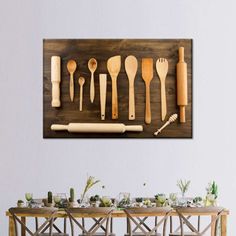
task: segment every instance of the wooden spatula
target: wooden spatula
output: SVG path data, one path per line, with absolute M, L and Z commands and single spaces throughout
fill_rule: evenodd
M 129 55 L 125 60 L 125 69 L 128 77 L 129 83 L 129 120 L 135 120 L 135 104 L 134 87 L 134 82 L 137 71 L 138 66 L 138 62 L 135 56 Z
M 165 82 L 168 70 L 168 63 L 167 59 L 163 58 L 159 58 L 156 63 L 156 67 L 157 73 L 159 77 L 161 84 L 161 116 L 163 122 L 165 118 L 167 113 L 166 96 Z
M 112 119 L 118 119 L 118 105 L 117 88 L 117 78 L 120 71 L 121 65 L 121 56 L 117 55 L 119 56 L 115 56 L 108 59 L 107 64 L 107 68 L 112 80 Z
M 151 58 L 143 58 L 142 61 L 142 77 L 145 83 L 146 87 L 146 103 L 145 116 L 145 120 L 146 124 L 150 124 L 151 122 L 151 115 L 150 98 L 150 83 L 153 78 L 153 59 Z

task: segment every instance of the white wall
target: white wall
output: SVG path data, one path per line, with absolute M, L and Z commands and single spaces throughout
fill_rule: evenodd
M 234 0 L 200 0 L 196 1 L 182 0 L 177 1 L 143 0 L 89 0 L 85 1 L 79 0 L 40 0 L 36 1 L 24 0 L 1 1 L 0 14 L 0 134 L 0 231 L 0 235 L 7 235 L 7 219 L 3 213 L 28 191 L 33 192 L 35 197 L 40 197 L 49 190 L 56 192 L 65 192 L 72 185 L 80 192 L 87 173 L 100 178 L 106 186 L 105 194 L 115 196 L 121 191 L 129 191 L 134 195 L 139 195 L 143 192 L 142 183 L 147 182 L 146 195 L 153 195 L 159 192 L 177 192 L 176 180 L 180 178 L 192 179 L 191 194 L 204 194 L 207 182 L 215 178 L 220 188 L 220 203 L 231 210 L 229 221 L 229 236 L 236 235 L 236 230 L 233 223 L 236 216 L 235 193 L 236 189 L 234 136 L 235 128 L 234 119 L 235 113 L 235 91 L 236 83 L 233 74 L 235 66 L 235 42 L 236 38 L 234 22 L 236 21 L 235 9 L 236 5 Z M 178 38 L 194 38 L 194 140 L 87 140 L 77 139 L 59 140 L 43 140 L 42 135 L 42 38 Z M 100 192 L 99 187 L 93 192 Z M 120 227 L 118 233 L 123 234 Z

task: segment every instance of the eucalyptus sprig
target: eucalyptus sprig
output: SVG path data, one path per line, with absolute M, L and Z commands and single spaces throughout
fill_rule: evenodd
M 99 180 L 95 180 L 95 177 L 91 176 L 89 176 L 87 180 L 86 185 L 82 194 L 81 201 L 82 203 L 86 194 L 89 190 L 90 189 L 95 185 L 101 181 Z
M 191 182 L 190 180 L 179 180 L 178 182 L 177 180 L 177 185 L 179 188 L 183 196 L 188 190 Z

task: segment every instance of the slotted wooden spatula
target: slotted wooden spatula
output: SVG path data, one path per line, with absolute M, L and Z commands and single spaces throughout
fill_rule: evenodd
M 137 71 L 138 66 L 138 62 L 135 56 L 129 55 L 125 60 L 125 68 L 129 82 L 129 120 L 135 120 L 135 104 L 134 87 L 134 82 Z
M 165 82 L 168 70 L 168 63 L 167 59 L 163 58 L 159 58 L 156 63 L 156 67 L 157 73 L 159 77 L 161 84 L 161 117 L 163 122 L 165 118 L 167 113 L 166 97 L 166 93 Z
M 150 124 L 151 122 L 151 113 L 150 96 L 150 83 L 153 78 L 153 59 L 151 58 L 143 58 L 142 61 L 142 77 L 145 83 L 146 89 L 146 101 L 145 116 L 145 120 L 146 124 Z
M 115 56 L 108 59 L 107 64 L 107 68 L 112 80 L 112 119 L 118 119 L 118 105 L 117 88 L 117 78 L 120 71 L 121 65 L 121 56 L 117 55 L 119 56 Z

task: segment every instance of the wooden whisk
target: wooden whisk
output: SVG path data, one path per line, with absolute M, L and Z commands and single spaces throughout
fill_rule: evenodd
M 157 130 L 154 134 L 156 136 L 160 133 L 161 133 L 162 130 L 170 124 L 174 122 L 178 117 L 178 115 L 176 114 L 172 114 L 174 115 L 171 115 L 169 119 L 161 128 Z

